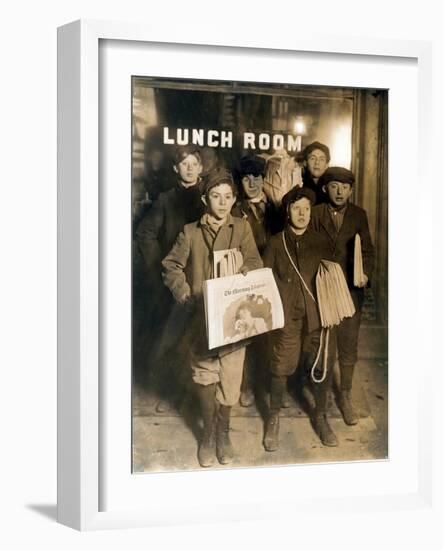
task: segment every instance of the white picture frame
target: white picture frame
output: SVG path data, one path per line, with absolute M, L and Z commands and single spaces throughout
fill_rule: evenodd
M 253 473 L 248 470 L 212 473 L 150 474 L 143 483 L 148 483 L 156 501 L 143 507 L 128 506 L 129 497 L 110 510 L 103 510 L 100 486 L 106 477 L 103 471 L 103 402 L 108 399 L 102 380 L 103 366 L 99 345 L 105 292 L 100 285 L 102 252 L 99 217 L 105 207 L 102 202 L 99 171 L 101 150 L 99 119 L 100 110 L 99 79 L 101 67 L 100 42 L 113 41 L 124 42 L 129 53 L 136 44 L 155 44 L 156 51 L 174 44 L 189 47 L 187 34 L 170 36 L 148 30 L 143 25 L 96 21 L 78 21 L 59 28 L 58 41 L 58 187 L 58 265 L 59 291 L 58 314 L 58 519 L 60 523 L 82 530 L 160 525 L 239 519 L 258 519 L 262 514 L 267 502 L 280 499 L 306 512 L 334 507 L 344 513 L 357 507 L 364 511 L 426 508 L 432 505 L 432 448 L 431 429 L 432 405 L 423 387 L 432 377 L 432 349 L 423 351 L 424 378 L 414 388 L 417 407 L 415 441 L 418 453 L 417 460 L 410 466 L 416 472 L 402 488 L 386 493 L 353 494 L 351 483 L 344 495 L 314 495 L 311 499 L 283 496 L 281 490 L 271 491 L 277 481 L 285 483 L 292 468 L 273 468 L 263 483 L 263 497 L 254 494 L 245 500 L 240 499 L 220 516 L 217 509 L 188 502 L 180 497 L 183 491 L 203 491 L 208 480 L 234 486 L 242 479 L 253 479 Z M 218 47 L 235 57 L 248 49 L 283 56 L 290 52 L 301 52 L 314 56 L 330 55 L 389 59 L 392 67 L 406 59 L 412 59 L 417 66 L 418 102 L 410 108 L 418 116 L 416 153 L 414 157 L 420 183 L 430 180 L 428 164 L 424 160 L 430 147 L 431 124 L 430 99 L 431 65 L 431 44 L 424 42 L 380 40 L 305 35 L 253 40 L 234 38 L 207 38 L 203 34 L 193 43 L 196 49 L 210 57 Z M 415 299 L 419 314 L 427 313 L 424 298 L 429 298 L 430 288 L 421 284 L 425 275 L 419 270 L 411 275 L 411 283 L 419 285 Z M 432 242 L 417 250 L 420 262 L 427 262 L 432 256 Z M 420 232 L 425 232 L 431 221 L 424 217 Z M 323 466 L 318 483 L 329 472 Z M 278 508 L 274 516 L 282 516 L 285 512 Z M 413 347 L 410 362 L 418 350 Z M 201 475 L 196 489 L 195 475 Z M 390 338 L 399 338 L 393 329 Z

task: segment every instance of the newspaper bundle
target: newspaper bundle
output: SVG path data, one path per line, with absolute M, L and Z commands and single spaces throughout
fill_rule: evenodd
M 283 308 L 279 292 L 271 269 L 267 268 L 250 271 L 246 276 L 241 274 L 207 280 L 203 283 L 203 292 L 205 307 L 206 326 L 209 349 L 237 342 L 284 326 L 284 317 Z
M 218 251 L 214 251 L 213 256 L 213 268 L 214 278 L 224 277 L 237 274 L 243 263 L 243 254 L 236 248 Z
M 288 153 L 285 149 L 279 149 L 267 159 L 266 170 L 263 189 L 270 201 L 277 206 L 280 206 L 283 196 L 292 189 L 296 185 L 302 186 L 303 184 L 300 165 Z
M 346 317 L 352 317 L 355 312 L 355 307 L 350 294 L 347 283 L 342 270 L 339 264 L 331 261 L 322 260 L 319 267 L 316 277 L 317 300 L 320 314 L 322 327 L 330 327 L 338 324 Z

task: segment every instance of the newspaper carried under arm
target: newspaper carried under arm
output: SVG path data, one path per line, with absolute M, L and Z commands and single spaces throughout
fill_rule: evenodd
M 203 288 L 208 346 L 211 349 L 243 340 L 284 326 L 284 317 L 283 308 L 279 292 L 271 269 L 266 268 L 250 271 L 246 276 L 241 274 L 206 280 L 203 284 Z
M 367 280 L 364 273 L 363 264 L 361 244 L 361 239 L 358 233 L 355 235 L 354 252 L 354 265 L 353 280 L 354 286 L 361 288 L 361 287 L 365 286 Z

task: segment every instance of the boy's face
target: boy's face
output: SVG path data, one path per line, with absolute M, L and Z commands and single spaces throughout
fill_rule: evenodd
M 202 171 L 202 165 L 198 158 L 191 154 L 186 157 L 174 167 L 175 171 L 179 174 L 180 179 L 187 184 L 195 184 L 197 181 L 199 176 Z
M 221 183 L 223 184 L 217 185 L 210 190 L 208 195 L 203 197 L 204 203 L 207 205 L 208 213 L 218 220 L 222 220 L 226 218 L 230 212 L 235 201 L 235 196 L 232 187 L 226 183 Z
M 345 183 L 336 181 L 331 181 L 326 185 L 325 189 L 330 201 L 333 205 L 338 207 L 343 206 L 347 203 L 352 193 L 352 187 L 349 183 Z
M 248 199 L 253 199 L 258 197 L 261 195 L 263 187 L 263 178 L 261 175 L 257 176 L 252 176 L 254 175 L 250 174 L 242 177 L 242 186 L 245 194 Z
M 310 221 L 311 213 L 311 205 L 310 201 L 305 197 L 303 197 L 298 200 L 290 204 L 289 209 L 289 217 L 291 225 L 296 229 L 301 230 L 306 229 Z
M 328 162 L 327 157 L 323 151 L 319 149 L 314 149 L 307 158 L 306 163 L 308 169 L 311 174 L 313 178 L 320 178 L 324 173 L 328 167 L 329 163 Z

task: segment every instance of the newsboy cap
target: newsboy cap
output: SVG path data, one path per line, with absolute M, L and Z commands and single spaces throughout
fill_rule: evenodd
M 282 202 L 285 212 L 291 204 L 303 198 L 307 198 L 313 206 L 315 204 L 316 200 L 315 192 L 308 188 L 299 186 L 295 186 L 288 192 L 283 196 Z
M 217 168 L 217 169 L 210 171 L 204 180 L 202 188 L 202 194 L 207 196 L 211 189 L 217 186 L 217 185 L 226 184 L 230 185 L 233 191 L 234 195 L 237 195 L 237 188 L 233 180 L 232 176 L 230 172 L 224 168 Z
M 327 159 L 327 162 L 329 162 L 331 157 L 330 156 L 330 152 L 329 147 L 322 143 L 318 141 L 314 141 L 305 148 L 303 154 L 304 160 L 307 160 L 308 156 L 315 150 L 321 150 L 325 155 Z
M 352 186 L 355 182 L 355 177 L 353 173 L 349 170 L 345 168 L 341 167 L 329 167 L 324 173 L 321 177 L 318 183 L 320 185 L 327 185 L 329 182 L 334 181 L 350 184 Z
M 249 155 L 241 158 L 238 162 L 235 168 L 235 172 L 237 177 L 241 178 L 246 175 L 252 175 L 255 177 L 262 175 L 262 177 L 265 173 L 266 162 L 264 158 L 254 155 Z

